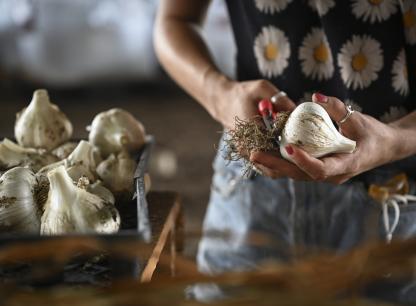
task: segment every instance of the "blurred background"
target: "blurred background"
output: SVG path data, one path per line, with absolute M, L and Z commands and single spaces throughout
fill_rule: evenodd
M 58 105 L 68 116 L 74 124 L 76 138 L 85 138 L 87 134 L 85 128 L 97 113 L 115 107 L 121 107 L 132 113 L 145 125 L 147 133 L 156 136 L 157 143 L 151 160 L 150 171 L 154 190 L 177 190 L 182 196 L 185 212 L 187 229 L 199 230 L 208 199 L 212 172 L 211 163 L 216 151 L 216 145 L 220 136 L 221 126 L 210 118 L 203 108 L 176 86 L 165 74 L 158 63 L 152 44 L 152 31 L 158 4 L 156 0 L 0 0 L 0 136 L 13 137 L 15 114 L 30 102 L 33 90 L 37 88 L 48 88 L 52 102 Z M 234 72 L 234 58 L 235 48 L 225 7 L 223 0 L 213 0 L 202 32 L 219 67 L 228 75 L 232 76 Z

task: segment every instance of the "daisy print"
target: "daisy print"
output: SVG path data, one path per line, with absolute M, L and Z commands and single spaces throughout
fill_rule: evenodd
M 383 114 L 380 118 L 380 122 L 381 121 L 385 123 L 389 123 L 392 122 L 401 118 L 407 114 L 407 112 L 405 108 L 401 106 L 391 106 L 387 112 Z
M 362 36 L 354 35 L 351 40 L 347 41 L 342 47 L 338 56 L 338 64 L 340 68 L 341 76 L 347 88 L 351 88 L 354 90 L 367 88 L 374 81 L 378 79 L 378 72 L 383 68 L 383 54 L 380 45 L 378 41 L 366 35 Z
M 388 19 L 391 15 L 395 14 L 398 10 L 397 5 L 397 0 L 352 0 L 352 12 L 356 18 L 361 19 L 366 22 L 369 21 L 370 23 L 381 22 Z
M 403 5 L 403 21 L 405 30 L 405 34 L 407 42 L 412 45 L 416 44 L 416 1 L 414 0 L 404 0 Z
M 273 14 L 273 13 L 283 11 L 288 5 L 292 0 L 255 0 L 255 4 L 258 10 L 259 10 L 264 13 L 268 13 Z
M 362 112 L 362 108 L 359 104 L 354 101 L 350 99 L 347 99 L 343 102 L 347 105 L 350 105 L 354 111 L 361 112 Z
M 264 76 L 269 78 L 281 75 L 288 65 L 288 61 L 290 54 L 290 44 L 284 32 L 277 28 L 272 26 L 268 26 L 263 28 L 256 38 L 254 44 L 254 51 L 258 66 L 260 71 Z
M 325 80 L 331 78 L 334 72 L 334 66 L 332 54 L 329 45 L 328 41 L 325 34 L 322 29 L 317 28 L 313 28 L 311 32 L 304 38 L 302 45 L 299 50 L 299 58 L 301 62 L 302 72 L 308 77 L 315 80 Z
M 320 16 L 324 16 L 329 10 L 335 6 L 335 1 L 333 0 L 309 0 L 309 5 L 313 10 L 317 11 Z
M 399 94 L 403 96 L 407 96 L 409 93 L 409 85 L 408 76 L 407 63 L 406 58 L 405 51 L 402 49 L 393 64 L 392 71 L 392 85 L 395 91 L 399 93 Z

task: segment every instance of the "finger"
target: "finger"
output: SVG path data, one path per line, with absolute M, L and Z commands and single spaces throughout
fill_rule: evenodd
M 341 120 L 346 117 L 347 112 L 345 104 L 337 98 L 333 97 L 326 96 L 320 93 L 314 93 L 312 97 L 313 102 L 317 103 L 323 107 L 327 112 L 331 118 L 333 120 L 337 122 Z M 343 124 L 342 122 L 342 127 L 346 127 L 353 126 L 357 118 L 357 114 L 353 113 Z
M 255 171 L 264 176 L 270 177 L 271 178 L 276 179 L 284 177 L 280 172 L 272 170 L 260 164 L 256 163 L 255 165 L 254 163 L 255 169 Z
M 336 176 L 346 174 L 346 167 L 349 163 L 345 158 L 350 154 L 338 154 L 337 156 L 324 158 L 321 160 L 313 157 L 303 150 L 292 144 L 286 147 L 292 148 L 286 150 L 291 152 L 290 156 L 295 164 L 307 174 L 315 180 L 320 181 L 324 181 L 331 178 Z
M 281 112 L 286 111 L 290 112 L 294 110 L 296 107 L 296 105 L 286 94 L 282 95 L 282 91 L 280 91 L 271 97 L 271 99 L 274 110 L 277 112 Z
M 281 176 L 290 177 L 299 180 L 310 180 L 311 178 L 297 167 L 293 164 L 279 157 L 273 155 L 269 153 L 261 152 L 252 152 L 250 156 L 250 161 L 256 164 L 259 164 L 265 167 L 274 171 L 278 171 Z

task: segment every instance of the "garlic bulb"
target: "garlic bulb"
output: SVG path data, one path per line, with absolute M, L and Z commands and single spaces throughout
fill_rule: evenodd
M 146 194 L 148 194 L 150 190 L 152 185 L 151 181 L 151 177 L 150 177 L 149 173 L 145 173 L 144 176 L 145 193 Z
M 79 144 L 75 142 L 67 142 L 54 149 L 51 153 L 58 157 L 59 160 L 62 160 L 68 157 L 74 150 L 77 146 Z
M 0 169 L 6 170 L 18 166 L 27 166 L 36 172 L 41 168 L 49 164 L 56 162 L 57 158 L 53 155 L 47 152 L 30 148 L 24 148 L 18 145 L 10 140 L 6 138 L 0 143 Z
M 45 211 L 41 220 L 41 234 L 46 235 L 50 235 L 76 233 L 97 233 L 108 234 L 117 232 L 120 226 L 120 217 L 118 212 L 113 204 L 100 197 L 74 185 L 72 180 L 67 173 L 63 165 L 47 173 L 50 184 L 50 188 L 47 200 L 45 204 Z
M 103 183 L 100 181 L 96 181 L 96 182 L 87 186 L 86 190 L 91 193 L 94 194 L 95 194 L 109 203 L 115 204 L 115 200 L 114 196 L 111 192 L 111 191 L 104 187 Z
M 126 197 L 124 198 L 130 197 L 130 199 L 134 189 L 134 175 L 137 164 L 129 155 L 127 152 L 123 151 L 116 156 L 114 154 L 110 155 L 107 159 L 100 163 L 97 168 L 97 173 L 104 185 L 108 188 L 114 193 L 118 195 L 125 193 Z
M 0 179 L 0 231 L 3 233 L 33 233 L 38 234 L 40 229 L 40 212 L 36 204 L 35 195 L 35 187 L 37 183 L 34 173 L 29 169 L 21 167 L 16 167 L 4 173 Z
M 90 145 L 87 141 L 82 140 L 73 151 L 67 158 L 63 160 L 53 164 L 51 164 L 41 169 L 37 174 L 46 174 L 50 171 L 58 167 L 63 165 L 69 173 L 71 177 L 74 181 L 78 181 L 81 176 L 87 176 L 91 181 L 95 181 L 96 156 L 95 155 L 94 147 Z
M 105 112 L 100 113 L 96 115 L 90 127 L 89 140 L 92 144 L 98 147 L 105 158 L 112 153 L 117 153 L 123 150 L 127 150 L 131 153 L 137 153 L 145 141 L 145 131 L 142 124 L 128 112 L 121 109 L 116 108 Z
M 18 143 L 23 147 L 42 148 L 48 150 L 48 151 L 53 149 L 65 142 L 72 136 L 73 128 L 71 123 L 63 112 L 55 105 L 50 102 L 48 94 L 46 90 L 41 89 L 34 92 L 32 100 L 28 107 L 24 109 L 16 115 L 15 130 L 15 136 Z
M 284 147 L 289 144 L 295 144 L 304 150 L 312 156 L 318 158 L 333 153 L 351 153 L 355 150 L 356 142 L 345 137 L 339 133 L 325 109 L 317 103 L 309 102 L 304 102 L 295 108 L 287 120 L 281 135 L 280 150 L 282 156 L 287 159 L 291 160 Z

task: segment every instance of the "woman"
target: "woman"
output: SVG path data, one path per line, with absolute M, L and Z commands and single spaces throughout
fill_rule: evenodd
M 345 136 L 357 141 L 357 148 L 353 154 L 336 154 L 319 159 L 313 158 L 293 144 L 285 148 L 295 163 L 290 163 L 276 154 L 257 152 L 251 152 L 250 159 L 262 174 L 251 178 L 242 178 L 242 162 L 226 163 L 220 150 L 214 164 L 215 172 L 210 202 L 204 224 L 204 230 L 230 231 L 235 239 L 224 242 L 206 238 L 201 242 L 198 258 L 201 269 L 206 272 L 216 273 L 232 269 L 248 269 L 269 258 L 287 259 L 293 255 L 289 247 L 296 245 L 345 250 L 369 239 L 387 236 L 408 237 L 416 233 L 416 208 L 411 205 L 401 208 L 399 225 L 392 231 L 391 224 L 398 215 L 390 214 L 390 222 L 384 226 L 381 222 L 380 205 L 371 200 L 366 191 L 368 184 L 386 180 L 403 171 L 407 173 L 412 187 L 416 172 L 416 111 L 416 1 L 412 0 L 304 0 L 227 0 L 237 46 L 237 80 L 228 79 L 216 68 L 196 27 L 201 24 L 210 0 L 166 0 L 161 2 L 155 32 L 155 45 L 161 63 L 175 80 L 186 90 L 218 121 L 226 128 L 234 128 L 234 118 L 247 119 L 257 114 L 257 104 L 260 100 L 274 98 L 276 111 L 293 109 L 296 101 L 312 99 L 325 108 Z M 279 246 L 259 247 L 246 245 L 247 237 L 255 231 L 278 242 Z M 352 114 L 344 103 L 352 104 L 356 111 Z

